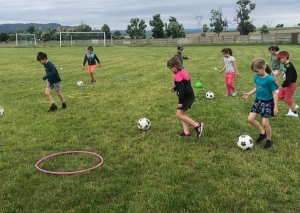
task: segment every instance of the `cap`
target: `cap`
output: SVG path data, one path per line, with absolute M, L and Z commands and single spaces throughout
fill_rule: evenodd
M 179 45 L 177 48 L 177 50 L 183 50 L 185 48 L 183 46 Z
M 289 53 L 286 51 L 282 51 L 278 53 L 278 55 L 273 59 L 276 60 L 280 60 L 280 58 L 285 57 L 289 57 Z

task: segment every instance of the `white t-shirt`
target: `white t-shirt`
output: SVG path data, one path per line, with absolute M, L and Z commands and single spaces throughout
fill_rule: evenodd
M 227 58 L 224 57 L 224 61 L 226 69 L 226 73 L 235 72 L 234 68 L 233 63 L 235 60 L 236 59 L 232 56 L 231 56 Z

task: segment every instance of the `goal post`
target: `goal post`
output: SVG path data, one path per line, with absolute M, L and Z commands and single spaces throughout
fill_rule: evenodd
M 61 48 L 63 44 L 70 45 L 82 45 L 89 44 L 98 45 L 96 44 L 103 45 L 105 48 L 106 44 L 105 32 L 59 32 L 60 36 L 60 46 Z
M 23 45 L 35 45 L 36 47 L 36 35 L 34 34 L 30 34 L 16 33 L 16 46 Z

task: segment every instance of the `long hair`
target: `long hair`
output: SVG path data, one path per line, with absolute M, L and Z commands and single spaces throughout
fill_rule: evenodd
M 177 59 L 179 58 L 175 56 L 173 57 L 172 58 L 168 60 L 167 65 L 168 68 L 173 67 L 177 67 L 177 69 L 178 71 L 182 69 L 182 65 L 179 59 Z
M 233 56 L 233 53 L 231 48 L 223 48 L 221 52 L 226 54 L 230 54 L 228 55 Z
M 264 69 L 265 67 L 265 71 L 269 74 L 271 74 L 272 71 L 269 65 L 267 64 L 266 63 L 264 59 L 260 58 L 257 58 L 253 60 L 251 64 L 251 70 L 254 71 L 258 69 Z

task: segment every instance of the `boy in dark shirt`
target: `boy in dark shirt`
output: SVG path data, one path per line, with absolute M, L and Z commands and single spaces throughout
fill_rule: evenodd
M 98 62 L 99 66 L 100 69 L 100 61 L 96 54 L 96 53 L 93 52 L 93 47 L 91 46 L 88 47 L 88 51 L 85 55 L 82 68 L 84 70 L 85 65 L 88 60 L 88 71 L 91 77 L 91 84 L 95 84 L 96 82 L 95 78 L 94 77 L 94 72 L 96 68 L 96 61 Z
M 38 52 L 37 59 L 44 67 L 45 68 L 46 74 L 42 79 L 44 80 L 48 79 L 48 82 L 46 86 L 45 93 L 45 94 L 50 102 L 51 105 L 49 110 L 48 111 L 48 112 L 55 111 L 59 108 L 57 106 L 55 103 L 53 98 L 51 94 L 52 89 L 55 88 L 57 94 L 61 100 L 62 104 L 62 109 L 66 109 L 67 107 L 66 103 L 65 102 L 63 94 L 61 92 L 61 79 L 58 72 L 56 68 L 53 64 L 52 62 L 48 61 L 47 54 L 46 54 L 42 52 Z
M 279 87 L 278 96 L 279 99 L 285 101 L 287 105 L 289 105 L 290 109 L 287 115 L 288 116 L 298 117 L 297 111 L 298 105 L 295 104 L 292 98 L 297 85 L 296 80 L 297 82 L 297 74 L 296 70 L 294 66 L 289 60 L 289 53 L 286 51 L 282 51 L 276 56 L 275 60 L 280 60 L 280 63 L 284 65 L 283 68 L 283 82 L 281 86 Z

